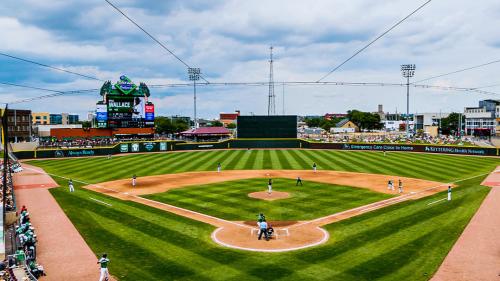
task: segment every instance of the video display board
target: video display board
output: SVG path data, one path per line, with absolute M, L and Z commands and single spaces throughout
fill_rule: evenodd
M 102 128 L 133 128 L 154 127 L 154 104 L 148 101 L 150 94 L 148 87 L 143 82 L 138 86 L 131 81 L 128 77 L 122 75 L 119 81 L 112 85 L 110 81 L 105 82 L 101 89 L 101 95 L 104 99 L 96 105 L 96 115 L 97 127 Z
M 285 115 L 281 116 L 237 116 L 237 137 L 240 138 L 297 138 L 297 115 Z

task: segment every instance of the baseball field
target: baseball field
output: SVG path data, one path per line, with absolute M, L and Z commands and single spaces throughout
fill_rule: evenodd
M 411 153 L 391 153 L 317 150 L 220 150 L 127 155 L 123 156 L 42 160 L 35 160 L 27 163 L 43 168 L 62 186 L 49 190 L 95 254 L 107 252 L 111 259 L 110 273 L 121 280 L 429 280 L 437 269 L 489 191 L 481 182 L 500 162 L 494 158 Z M 268 252 L 243 250 L 229 247 L 233 241 L 218 244 L 216 232 L 230 225 L 251 227 L 260 211 L 265 213 L 269 221 L 279 226 L 291 224 L 289 233 L 280 240 L 304 243 L 295 237 L 309 227 L 321 228 L 327 235 L 309 246 L 291 251 Z M 248 240 L 259 249 L 276 246 L 275 241 L 260 241 L 247 230 L 238 229 L 218 237 L 237 236 L 237 242 Z M 287 194 L 281 198 L 266 198 L 267 181 L 271 176 L 274 180 L 273 191 Z M 453 201 L 446 201 L 446 187 L 453 184 Z M 386 190 L 387 179 L 396 180 L 396 191 Z M 76 192 L 70 193 L 67 187 L 68 177 L 74 180 Z M 404 184 L 404 193 L 397 193 L 397 182 L 401 178 Z M 131 188 L 131 176 L 136 174 L 138 186 Z M 296 186 L 296 176 L 301 176 L 304 185 Z M 312 162 L 318 165 L 318 173 L 311 172 Z M 222 173 L 215 172 L 220 161 Z M 255 199 L 249 194 L 261 192 Z

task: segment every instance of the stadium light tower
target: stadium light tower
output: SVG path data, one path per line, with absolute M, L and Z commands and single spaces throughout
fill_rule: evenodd
M 407 103 L 406 122 L 406 135 L 408 139 L 410 137 L 409 128 L 409 86 L 410 84 L 409 79 L 414 76 L 416 67 L 415 68 L 415 64 L 403 64 L 405 65 L 401 65 L 401 71 L 404 78 L 407 78 L 407 84 L 406 82 L 407 90 Z
M 188 70 L 189 81 L 193 81 L 194 99 L 194 127 L 195 129 L 198 128 L 197 115 L 197 107 L 196 88 L 196 80 L 197 82 L 200 78 L 200 72 L 201 74 L 200 68 L 193 68 L 189 67 Z

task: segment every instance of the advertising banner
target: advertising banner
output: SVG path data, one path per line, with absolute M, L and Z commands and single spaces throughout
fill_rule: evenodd
M 159 148 L 160 151 L 166 151 L 167 149 L 167 143 L 165 142 L 161 142 Z
M 123 153 L 127 153 L 129 150 L 129 146 L 126 142 L 125 144 L 120 144 L 120 152 Z
M 154 105 L 152 104 L 149 104 L 145 105 L 145 121 L 154 121 Z

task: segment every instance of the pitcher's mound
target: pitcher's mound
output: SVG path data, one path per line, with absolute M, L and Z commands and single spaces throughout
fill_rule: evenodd
M 270 193 L 269 193 L 265 191 L 260 191 L 262 192 L 257 192 L 249 193 L 248 196 L 252 198 L 260 199 L 264 200 L 271 201 L 282 199 L 289 198 L 290 196 L 288 192 L 284 192 L 274 191 Z

